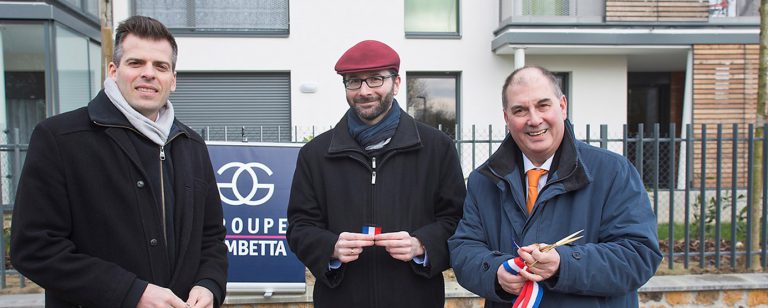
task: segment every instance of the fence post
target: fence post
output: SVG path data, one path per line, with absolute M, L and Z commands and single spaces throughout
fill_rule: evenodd
M 705 228 L 704 223 L 706 219 L 706 158 L 707 154 L 706 149 L 706 139 L 707 125 L 702 123 L 701 130 L 701 159 L 700 188 L 699 203 L 700 207 L 699 228 L 699 247 L 700 245 L 699 254 L 699 265 L 703 270 L 705 263 Z
M 748 126 L 747 153 L 747 200 L 746 206 L 747 210 L 746 245 L 746 260 L 745 265 L 747 269 L 751 268 L 752 260 L 752 246 L 753 242 L 752 233 L 752 221 L 753 217 L 752 212 L 753 192 L 752 187 L 754 173 L 751 167 L 754 162 L 754 129 L 754 125 L 750 123 Z
M 636 144 L 635 151 L 636 154 L 635 165 L 640 175 L 640 179 L 644 179 L 644 124 L 639 122 L 638 127 L 638 133 L 635 144 Z
M 763 162 L 762 179 L 763 177 L 762 186 L 762 218 L 761 251 L 762 267 L 764 270 L 768 268 L 768 168 L 765 167 L 768 166 L 768 148 L 768 134 L 764 133 L 768 131 L 768 124 L 763 124 L 763 138 L 762 142 L 763 150 Z
M 654 141 L 653 146 L 653 162 L 654 160 L 653 169 L 653 180 L 654 206 L 654 213 L 658 218 L 659 195 L 658 197 L 659 183 L 659 176 L 660 154 L 660 123 L 654 123 L 653 130 L 653 137 Z M 644 160 L 644 157 L 639 158 Z
M 628 142 L 629 137 L 628 128 L 628 124 L 623 124 L 623 128 L 622 145 L 622 153 L 625 157 L 629 158 Z
M 676 165 L 675 161 L 676 153 L 675 151 L 676 147 L 676 127 L 674 123 L 670 123 L 669 128 L 669 143 L 670 147 L 669 156 L 670 165 L 669 190 L 669 207 L 668 211 L 669 217 L 669 226 L 668 230 L 669 236 L 668 266 L 670 270 L 674 268 L 674 228 L 675 222 L 674 218 L 675 206 L 675 186 L 676 180 L 675 175 Z
M 608 126 L 605 124 L 601 124 L 600 127 L 600 147 L 603 149 L 607 149 L 608 143 Z
M 738 150 L 739 132 L 737 123 L 733 123 L 732 128 L 732 159 L 731 182 L 731 244 L 730 265 L 732 269 L 736 269 L 736 240 L 737 226 L 739 222 L 737 218 L 737 202 L 738 171 Z M 746 256 L 745 260 L 749 260 L 749 256 Z
M 473 171 L 476 167 L 476 162 L 475 164 L 476 156 L 476 152 L 475 154 L 476 148 L 476 127 L 474 123 L 472 126 L 472 144 L 471 148 L 472 150 L 472 169 Z
M 20 135 L 19 128 L 13 128 L 13 144 L 14 162 L 12 172 L 12 178 L 13 186 L 11 190 L 14 194 L 11 194 L 11 200 L 15 199 L 15 191 L 18 186 L 20 178 L 21 166 L 21 148 Z M 18 272 L 20 286 L 22 289 L 25 285 L 25 278 Z M 5 275 L 2 276 L 5 278 Z
M 718 123 L 716 127 L 717 131 L 717 139 L 716 146 L 717 144 L 716 169 L 716 189 L 715 193 L 716 197 L 715 204 L 715 266 L 718 270 L 720 267 L 720 263 L 721 219 L 721 212 L 722 202 L 721 191 L 722 187 L 721 183 L 722 173 L 722 146 L 723 138 L 722 123 Z
M 693 185 L 693 126 L 689 122 L 686 126 L 686 153 L 685 157 L 686 161 L 685 183 L 684 187 L 685 193 L 684 200 L 685 204 L 684 215 L 685 226 L 684 231 L 684 268 L 688 270 L 689 266 L 690 240 L 690 195 L 690 191 Z

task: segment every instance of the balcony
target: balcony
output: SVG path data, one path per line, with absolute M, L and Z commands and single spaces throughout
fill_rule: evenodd
M 662 24 L 719 25 L 759 25 L 759 8 L 760 2 L 756 0 L 501 0 L 500 11 L 500 26 L 513 25 L 594 25 L 617 24 Z

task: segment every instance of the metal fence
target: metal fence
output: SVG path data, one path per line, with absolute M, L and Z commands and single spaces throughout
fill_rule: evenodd
M 768 203 L 768 185 L 758 186 L 757 191 L 751 184 L 756 180 L 768 183 L 768 137 L 758 132 L 753 125 L 685 125 L 681 132 L 678 125 L 661 126 L 657 124 L 649 127 L 641 125 L 635 126 L 624 125 L 609 133 L 609 126 L 603 124 L 595 129 L 589 125 L 575 129 L 577 138 L 594 146 L 610 150 L 623 155 L 633 163 L 646 185 L 659 226 L 659 242 L 665 257 L 664 263 L 668 269 L 741 271 L 768 270 L 768 226 L 766 222 Z M 6 276 L 18 274 L 9 267 L 7 254 L 10 219 L 16 186 L 27 147 L 26 142 L 19 142 L 19 130 L 13 130 L 0 137 L 0 191 L 5 217 L 3 224 L 4 235 L 0 240 L 4 261 L 0 267 L 0 283 L 6 288 Z M 207 141 L 304 143 L 332 127 L 284 127 L 245 127 L 195 128 Z M 449 131 L 455 132 L 456 145 L 465 176 L 485 161 L 499 146 L 507 134 L 505 127 L 473 126 L 455 127 Z M 763 156 L 758 159 L 755 155 L 756 150 L 762 150 Z M 756 173 L 753 166 L 762 166 L 761 173 Z M 19 282 L 24 285 L 23 277 Z M 763 129 L 768 131 L 768 124 Z

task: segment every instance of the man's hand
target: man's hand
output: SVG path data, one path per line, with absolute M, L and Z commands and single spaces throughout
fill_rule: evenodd
M 343 263 L 346 263 L 357 260 L 359 256 L 362 252 L 364 247 L 373 246 L 374 244 L 374 236 L 366 234 L 358 233 L 342 232 L 339 237 L 334 247 L 332 258 L 337 259 Z
M 137 308 L 166 308 L 170 307 L 177 308 L 186 308 L 190 306 L 178 297 L 169 289 L 152 284 L 148 284 L 138 303 Z
M 532 244 L 518 249 L 518 254 L 526 264 L 532 264 L 536 262 L 533 267 L 528 267 L 526 271 L 522 271 L 520 274 L 523 278 L 537 282 L 545 280 L 556 274 L 559 269 L 560 261 L 560 256 L 556 249 L 552 249 L 546 252 L 541 252 L 539 244 Z
M 212 308 L 214 301 L 214 297 L 212 292 L 206 288 L 201 286 L 195 286 L 191 289 L 187 303 L 188 307 L 197 308 Z
M 519 295 L 525 283 L 526 279 L 521 276 L 510 273 L 505 269 L 502 263 L 497 270 L 497 279 L 500 285 L 505 292 L 515 295 Z
M 401 231 L 400 232 L 384 233 L 375 235 L 375 245 L 385 247 L 386 251 L 394 258 L 403 261 L 411 261 L 414 257 L 419 256 L 424 254 L 424 248 L 421 243 L 417 238 L 410 236 L 409 232 Z

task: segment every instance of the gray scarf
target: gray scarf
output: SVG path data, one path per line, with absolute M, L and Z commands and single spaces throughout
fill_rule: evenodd
M 106 78 L 104 82 L 104 90 L 109 99 L 128 120 L 132 125 L 136 129 L 142 134 L 155 143 L 161 146 L 165 145 L 173 123 L 175 115 L 173 107 L 170 101 L 167 101 L 166 105 L 160 109 L 156 122 L 151 120 L 141 114 L 128 104 L 119 89 L 115 81 L 111 78 Z

